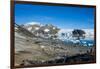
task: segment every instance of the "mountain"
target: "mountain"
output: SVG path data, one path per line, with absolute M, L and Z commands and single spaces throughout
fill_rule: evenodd
M 32 32 L 34 32 L 34 30 L 40 30 L 38 29 L 42 30 L 43 28 L 41 29 L 42 26 L 46 26 L 41 24 L 42 23 L 36 22 L 30 22 L 25 24 L 24 23 L 23 27 Z M 72 39 L 72 35 L 71 35 L 73 30 L 75 29 L 61 29 L 57 32 L 59 33 L 57 34 L 59 39 L 69 39 L 67 38 Z M 84 39 L 94 39 L 94 30 L 92 29 L 81 29 L 84 30 L 86 32 L 85 36 L 86 38 Z M 63 37 L 65 36 L 62 37 L 62 33 L 66 33 L 65 34 L 67 33 L 67 36 Z M 48 24 L 47 23 L 47 25 L 48 25 Z M 47 29 L 48 29 L 48 28 L 47 27 Z M 44 30 L 45 30 L 46 29 L 44 29 Z
M 62 39 L 67 39 L 69 36 L 69 39 L 72 39 L 72 35 L 71 35 L 73 30 L 75 29 L 60 29 L 60 31 L 58 33 L 59 38 Z M 85 35 L 86 39 L 94 39 L 94 30 L 92 29 L 81 29 L 83 30 L 87 33 Z M 64 37 L 63 35 L 63 38 L 61 34 L 64 33 L 68 35 Z

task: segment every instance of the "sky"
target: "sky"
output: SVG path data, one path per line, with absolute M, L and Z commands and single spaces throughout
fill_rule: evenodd
M 93 8 L 80 7 L 64 6 L 55 6 L 39 5 L 23 4 L 16 4 L 15 7 L 15 23 L 19 24 L 34 23 L 39 23 L 44 25 L 47 24 L 54 24 L 52 25 L 59 27 L 57 28 L 66 29 L 93 29 L 94 27 L 94 13 L 95 9 Z

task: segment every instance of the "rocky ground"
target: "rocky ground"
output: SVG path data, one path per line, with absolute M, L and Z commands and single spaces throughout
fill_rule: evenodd
M 65 58 L 66 56 L 68 57 L 77 56 L 75 55 L 81 54 L 85 54 L 87 57 L 86 53 L 90 51 L 91 49 L 91 47 L 87 47 L 73 44 L 64 44 L 64 42 L 60 40 L 46 39 L 45 39 L 38 37 L 33 37 L 33 38 L 25 36 L 16 32 L 15 33 L 15 66 L 24 65 L 41 64 L 39 63 L 43 64 L 43 63 L 45 64 L 50 63 L 50 60 L 52 63 L 56 63 L 51 61 L 54 61 L 58 59 L 64 59 L 60 61 L 62 63 L 63 63 L 65 59 L 62 58 Z M 90 57 L 92 56 L 90 55 L 89 55 Z M 67 59 L 66 62 L 68 61 Z M 55 62 L 58 63 L 59 63 L 59 62 Z

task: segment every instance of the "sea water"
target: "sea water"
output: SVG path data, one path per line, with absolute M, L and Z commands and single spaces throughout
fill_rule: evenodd
M 82 39 L 78 40 L 72 39 L 61 39 L 64 43 L 65 44 L 80 44 L 82 46 L 94 46 L 95 42 L 94 43 L 94 39 Z
M 80 40 L 80 44 L 82 44 L 84 46 L 94 46 L 94 40 L 92 40 L 94 39 L 90 40 L 82 39 L 84 40 Z

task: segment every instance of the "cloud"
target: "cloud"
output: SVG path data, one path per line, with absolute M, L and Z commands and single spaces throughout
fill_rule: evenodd
M 38 25 L 42 24 L 39 22 L 36 22 L 32 21 L 34 22 L 29 22 L 24 25 L 29 25 L 40 24 Z

